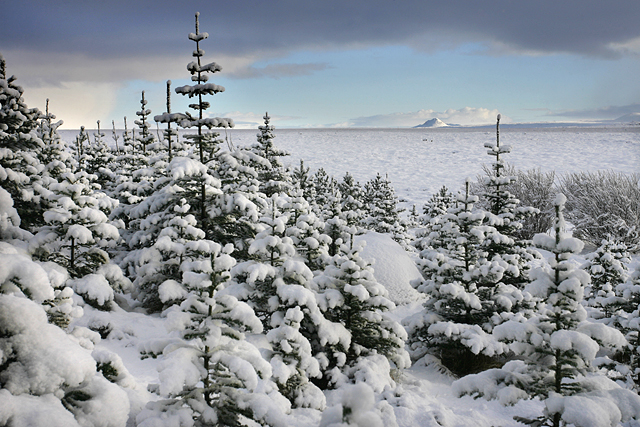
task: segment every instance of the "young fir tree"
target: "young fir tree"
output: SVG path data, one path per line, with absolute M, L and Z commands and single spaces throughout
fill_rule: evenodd
M 293 169 L 291 176 L 292 180 L 292 185 L 303 192 L 303 197 L 311 204 L 315 199 L 316 194 L 312 176 L 310 174 L 310 168 L 304 166 L 304 162 L 301 158 L 299 167 Z
M 432 219 L 440 217 L 446 214 L 449 208 L 454 207 L 457 202 L 454 194 L 450 192 L 446 186 L 442 186 L 438 192 L 432 195 L 432 196 L 423 207 L 423 216 L 421 219 L 421 223 L 428 226 Z
M 587 305 L 594 308 L 597 312 L 590 314 L 594 317 L 609 319 L 623 302 L 616 290 L 618 286 L 626 281 L 629 273 L 626 264 L 630 263 L 630 258 L 624 243 L 618 243 L 610 239 L 602 241 L 601 245 L 597 250 L 586 257 L 587 261 L 581 268 L 589 273 L 591 278 L 591 284 L 586 288 L 585 299 Z
M 499 287 L 495 289 L 482 287 L 485 282 L 498 282 L 504 270 L 504 266 L 488 261 L 482 243 L 488 233 L 495 233 L 495 229 L 485 224 L 487 213 L 481 210 L 474 210 L 473 205 L 479 199 L 469 193 L 470 183 L 467 179 L 465 195 L 459 194 L 457 207 L 450 208 L 447 214 L 432 222 L 431 232 L 417 241 L 415 246 L 421 251 L 418 265 L 421 269 L 424 279 L 411 284 L 427 296 L 423 311 L 406 319 L 413 355 L 417 358 L 430 354 L 438 357 L 447 368 L 457 375 L 463 375 L 481 370 L 496 362 L 495 358 L 502 354 L 504 346 L 492 339 L 490 334 L 496 320 L 495 312 L 513 310 L 524 297 L 516 289 Z M 497 321 L 502 321 L 499 315 Z
M 157 191 L 130 210 L 130 215 L 137 228 L 130 238 L 129 246 L 133 249 L 122 262 L 122 266 L 135 281 L 137 298 L 149 309 L 156 311 L 172 301 L 167 298 L 164 302 L 159 293 L 160 285 L 170 279 L 177 280 L 178 271 L 171 270 L 171 266 L 177 263 L 179 270 L 180 258 L 184 253 L 173 252 L 186 241 L 202 239 L 206 237 L 190 207 L 189 200 L 197 199 L 203 185 L 208 195 L 221 194 L 220 181 L 208 174 L 208 168 L 197 160 L 185 157 L 174 157 L 166 171 L 167 176 L 157 183 Z M 175 244 L 167 242 L 159 247 L 165 229 L 174 229 L 178 226 L 185 228 L 183 233 L 175 232 L 170 235 L 179 236 L 180 241 Z
M 348 226 L 359 226 L 362 221 L 365 212 L 364 197 L 364 190 L 360 184 L 356 182 L 353 176 L 348 171 L 338 185 L 341 196 L 341 216 L 346 222 Z
M 324 233 L 325 228 L 325 224 L 312 210 L 307 201 L 302 194 L 302 190 L 295 190 L 285 208 L 289 214 L 286 235 L 291 238 L 298 254 L 302 256 L 306 265 L 313 271 L 318 271 L 324 269 L 332 240 L 328 235 Z
M 133 122 L 138 126 L 140 130 L 138 134 L 138 141 L 142 148 L 143 154 L 146 154 L 148 146 L 152 144 L 155 140 L 153 136 L 149 131 L 149 124 L 147 118 L 150 116 L 151 112 L 146 106 L 148 102 L 146 101 L 145 96 L 145 91 L 142 91 L 140 105 L 141 103 L 141 110 L 136 112 L 136 114 L 140 119 Z
M 270 118 L 267 111 L 264 117 L 264 125 L 258 127 L 259 131 L 257 135 L 257 143 L 251 147 L 251 151 L 269 162 L 263 166 L 256 168 L 259 174 L 258 178 L 260 182 L 260 190 L 269 197 L 276 193 L 289 193 L 291 186 L 291 178 L 280 158 L 290 154 L 278 149 L 273 143 L 275 127 L 270 124 Z
M 377 232 L 390 234 L 393 239 L 402 244 L 407 245 L 409 240 L 406 228 L 400 216 L 401 211 L 397 206 L 397 198 L 389 180 L 377 174 L 375 178 L 367 182 L 364 187 L 364 199 L 367 212 L 364 217 L 363 224 L 366 228 Z
M 34 190 L 34 186 L 43 167 L 38 160 L 37 153 L 43 149 L 44 145 L 36 130 L 41 113 L 38 109 L 28 107 L 23 98 L 23 89 L 15 83 L 15 76 L 7 76 L 5 59 L 0 54 L 0 185 L 10 194 L 21 220 L 22 228 L 32 231 L 38 226 L 42 224 L 42 213 L 39 194 Z
M 176 147 L 179 143 L 179 139 L 178 130 L 171 127 L 171 123 L 177 123 L 187 117 L 184 114 L 171 112 L 171 80 L 167 80 L 166 87 L 166 112 L 163 114 L 154 116 L 154 120 L 158 123 L 166 123 L 168 128 L 163 131 L 164 141 L 166 142 L 167 160 L 170 163 L 175 153 Z
M 361 359 L 382 354 L 392 365 L 386 365 L 388 369 L 403 369 L 410 365 L 409 356 L 405 349 L 406 332 L 401 325 L 387 317 L 384 313 L 396 306 L 387 297 L 387 290 L 375 280 L 371 266 L 359 256 L 360 248 L 356 246 L 351 249 L 345 248 L 343 253 L 334 256 L 322 274 L 315 279 L 320 289 L 319 302 L 325 317 L 332 322 L 342 324 L 349 333 L 351 339 L 349 345 L 345 347 L 342 342 L 337 345 L 328 345 L 323 355 L 327 358 L 323 376 L 330 381 L 336 382 L 340 376 L 338 372 L 348 375 L 353 375 Z
M 49 112 L 49 100 L 47 99 L 46 104 L 45 115 L 41 118 L 38 128 L 38 134 L 44 144 L 43 149 L 39 151 L 39 160 L 45 167 L 42 175 L 55 179 L 59 179 L 65 172 L 73 172 L 76 167 L 76 162 L 67 144 L 61 137 L 57 129 L 63 124 L 62 120 L 54 122 L 56 116 Z
M 175 318 L 182 327 L 178 332 L 179 341 L 166 348 L 163 354 L 163 363 L 159 364 L 160 381 L 156 391 L 168 399 L 149 403 L 137 418 L 138 426 L 155 426 L 161 420 L 186 418 L 200 425 L 242 426 L 250 419 L 265 424 L 273 423 L 273 408 L 264 408 L 264 404 L 269 402 L 264 390 L 259 388 L 260 382 L 269 378 L 271 371 L 269 364 L 262 357 L 257 348 L 245 340 L 245 333 L 261 333 L 262 325 L 248 306 L 234 297 L 220 293 L 230 278 L 230 270 L 236 262 L 230 254 L 234 248 L 230 245 L 223 247 L 213 241 L 192 241 L 191 246 L 204 253 L 209 253 L 209 258 L 189 262 L 182 281 L 188 291 L 184 301 L 167 312 L 168 318 Z
M 489 155 L 496 158 L 492 168 L 493 174 L 487 177 L 485 184 L 489 187 L 489 192 L 485 196 L 489 205 L 489 212 L 499 219 L 491 222 L 497 232 L 488 235 L 484 244 L 490 260 L 498 257 L 509 265 L 501 279 L 502 283 L 515 286 L 521 289 L 529 282 L 528 276 L 529 264 L 533 257 L 526 249 L 527 244 L 516 237 L 523 226 L 523 219 L 540 212 L 539 210 L 531 207 L 525 207 L 519 206 L 519 201 L 508 191 L 507 187 L 516 181 L 517 177 L 504 175 L 505 162 L 501 155 L 511 152 L 511 147 L 507 145 L 501 145 L 499 129 L 500 116 L 498 114 L 496 128 L 496 144 L 485 143 Z M 492 286 L 488 282 L 486 286 Z
M 50 185 L 48 199 L 49 208 L 44 214 L 45 225 L 40 230 L 30 244 L 31 251 L 41 260 L 54 261 L 66 268 L 72 277 L 77 278 L 96 271 L 101 266 L 110 260 L 107 250 L 115 246 L 120 237 L 118 228 L 108 220 L 108 214 L 118 203 L 101 192 L 95 191 L 91 186 L 88 174 L 82 171 L 74 173 L 68 172 L 63 175 L 61 181 Z
M 254 154 L 250 150 L 240 149 L 233 149 L 229 151 L 220 149 L 216 153 L 215 161 L 216 169 L 212 173 L 220 180 L 222 193 L 215 196 L 208 202 L 207 209 L 209 217 L 209 238 L 222 243 L 233 243 L 236 248 L 235 258 L 245 260 L 251 258 L 247 252 L 251 242 L 260 231 L 259 218 L 267 209 L 268 201 L 264 194 L 259 191 L 260 182 L 258 173 L 255 168 L 255 164 L 267 163 L 265 159 Z
M 92 181 L 99 185 L 101 190 L 102 189 L 108 192 L 109 188 L 113 189 L 113 183 L 115 182 L 116 176 L 112 169 L 114 168 L 115 156 L 104 139 L 105 135 L 100 128 L 100 122 L 98 119 L 97 124 L 97 131 L 94 135 L 94 139 L 93 144 L 89 142 L 85 150 L 86 154 L 84 158 L 84 170 L 91 175 L 96 175 Z
M 293 258 L 296 254 L 292 239 L 286 236 L 287 215 L 278 214 L 278 207 L 286 202 L 286 198 L 275 194 L 266 215 L 261 219 L 264 229 L 256 237 L 249 247 L 249 253 L 253 259 L 238 264 L 233 271 L 234 283 L 229 292 L 248 302 L 261 320 L 272 344 L 272 351 L 269 357 L 274 370 L 274 379 L 281 393 L 297 407 L 323 408 L 325 403 L 321 391 L 309 381 L 321 376 L 319 361 L 314 357 L 327 343 L 338 345 L 348 340 L 348 335 L 342 326 L 328 321 L 322 314 L 317 303 L 315 287 L 312 281 L 314 275 L 304 263 Z

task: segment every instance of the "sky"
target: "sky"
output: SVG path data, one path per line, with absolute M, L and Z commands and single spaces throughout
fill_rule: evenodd
M 28 105 L 44 110 L 48 98 L 51 112 L 64 121 L 63 129 L 94 128 L 100 119 L 102 128 L 122 127 L 125 115 L 130 125 L 135 120 L 143 89 L 152 116 L 166 111 L 166 81 L 172 80 L 172 112 L 188 111 L 189 99 L 174 93 L 173 88 L 191 83 L 187 67 L 196 44 L 187 38 L 195 29 L 195 12 L 200 12 L 200 31 L 210 34 L 201 44 L 204 63 L 217 62 L 223 69 L 208 81 L 225 87 L 225 91 L 209 97 L 208 117 L 231 117 L 239 128 L 256 128 L 267 111 L 276 127 L 412 127 L 435 117 L 453 125 L 493 124 L 499 112 L 503 122 L 550 122 L 612 120 L 640 110 L 640 0 L 492 0 L 420 0 L 289 0 L 177 1 L 10 0 L 0 0 L 0 51 L 7 63 L 7 73 L 15 75 Z

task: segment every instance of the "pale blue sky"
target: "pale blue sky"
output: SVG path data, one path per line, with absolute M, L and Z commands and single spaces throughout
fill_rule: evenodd
M 437 116 L 448 123 L 475 124 L 492 123 L 497 113 L 514 122 L 612 119 L 640 109 L 640 1 L 603 2 L 582 0 L 523 2 L 497 1 L 486 3 L 467 1 L 434 2 L 354 1 L 349 2 L 235 1 L 220 10 L 210 2 L 192 1 L 178 9 L 163 1 L 149 2 L 51 2 L 27 0 L 10 4 L 0 18 L 0 52 L 6 58 L 9 73 L 16 74 L 30 106 L 44 108 L 44 98 L 51 98 L 51 109 L 70 128 L 95 127 L 95 120 L 121 127 L 125 115 L 131 124 L 139 107 L 140 91 L 145 89 L 152 115 L 165 112 L 165 80 L 171 79 L 174 86 L 188 84 L 189 75 L 185 68 L 195 44 L 186 38 L 193 30 L 194 10 L 201 11 L 201 29 L 211 36 L 201 43 L 206 52 L 205 62 L 217 61 L 224 69 L 209 81 L 226 86 L 226 92 L 210 97 L 212 115 L 230 117 L 241 127 L 256 127 L 267 110 L 277 127 L 355 126 L 374 127 L 409 127 Z M 188 102 L 173 94 L 173 111 L 186 110 Z

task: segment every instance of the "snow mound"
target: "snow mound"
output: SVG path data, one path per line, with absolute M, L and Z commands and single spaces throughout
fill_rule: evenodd
M 420 295 L 410 284 L 411 280 L 418 279 L 422 277 L 414 262 L 402 247 L 387 235 L 375 232 L 369 232 L 363 235 L 356 236 L 355 241 L 358 242 L 364 241 L 366 244 L 360 255 L 363 259 L 372 264 L 374 271 L 374 276 L 380 284 L 386 288 L 389 294 L 389 298 L 396 304 L 406 304 L 419 299 Z

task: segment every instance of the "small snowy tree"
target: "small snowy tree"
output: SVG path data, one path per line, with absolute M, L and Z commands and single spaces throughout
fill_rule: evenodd
M 591 284 L 586 288 L 585 300 L 588 306 L 595 308 L 600 313 L 591 315 L 597 317 L 611 318 L 614 310 L 619 307 L 622 302 L 616 292 L 616 288 L 627 280 L 629 272 L 626 265 L 630 262 L 630 258 L 624 243 L 618 243 L 610 239 L 602 241 L 601 245 L 597 250 L 586 257 L 587 262 L 581 267 L 589 273 L 591 278 Z
M 253 152 L 269 162 L 258 170 L 260 185 L 260 191 L 264 192 L 269 197 L 275 193 L 285 193 L 289 192 L 291 185 L 291 179 L 280 158 L 290 154 L 278 149 L 273 143 L 275 127 L 270 124 L 270 116 L 266 112 L 264 118 L 264 125 L 258 127 L 260 132 L 257 135 L 257 143 L 250 148 Z
M 345 372 L 357 365 L 361 358 L 377 355 L 382 355 L 393 364 L 392 369 L 403 369 L 410 365 L 409 356 L 403 347 L 407 336 L 401 325 L 387 317 L 384 313 L 396 306 L 387 297 L 387 290 L 375 280 L 372 269 L 359 255 L 361 248 L 357 247 L 335 256 L 322 275 L 316 278 L 321 290 L 320 304 L 326 318 L 331 321 L 342 324 L 351 335 L 351 342 L 348 347 L 338 346 L 329 346 L 325 354 L 329 361 L 328 369 L 336 368 Z M 333 382 L 338 380 L 334 373 Z
M 258 350 L 244 339 L 245 332 L 258 333 L 262 331 L 262 325 L 249 306 L 232 296 L 220 294 L 230 277 L 230 269 L 236 262 L 231 256 L 232 246 L 222 247 L 217 243 L 206 241 L 194 245 L 206 245 L 210 256 L 210 261 L 200 261 L 184 274 L 183 281 L 189 292 L 183 303 L 169 310 L 166 315 L 181 327 L 177 332 L 181 341 L 166 348 L 160 366 L 160 383 L 156 390 L 169 399 L 149 403 L 146 408 L 138 417 L 138 426 L 156 426 L 159 419 L 190 419 L 201 425 L 241 426 L 250 419 L 271 425 L 280 416 L 277 405 L 273 404 L 266 408 L 261 406 L 269 402 L 264 389 L 259 389 L 260 382 L 269 378 L 271 371 L 270 365 L 263 359 Z
M 49 198 L 50 208 L 44 214 L 45 226 L 43 226 L 30 244 L 31 249 L 40 259 L 54 261 L 67 268 L 72 277 L 80 277 L 96 271 L 103 264 L 109 261 L 108 249 L 113 248 L 120 237 L 118 229 L 108 218 L 107 214 L 117 205 L 117 201 L 110 198 L 103 193 L 93 191 L 87 174 L 80 171 L 76 173 L 65 173 L 60 183 L 51 184 Z
M 394 190 L 390 182 L 387 177 L 384 178 L 378 173 L 375 178 L 367 182 L 364 187 L 364 199 L 367 212 L 362 223 L 367 228 L 382 233 L 387 233 L 391 235 L 393 239 L 402 244 L 407 245 L 409 241 L 406 228 L 400 216 L 401 211 L 397 206 L 397 198 Z

